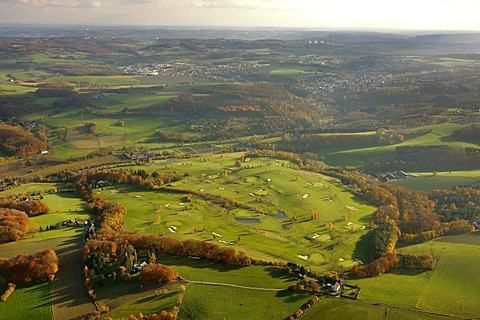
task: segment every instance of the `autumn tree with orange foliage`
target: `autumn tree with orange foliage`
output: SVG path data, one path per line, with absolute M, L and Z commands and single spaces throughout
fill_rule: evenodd
M 22 238 L 29 229 L 29 219 L 25 212 L 13 209 L 4 208 L 0 208 L 0 240 L 7 241 L 16 241 Z
M 32 255 L 17 255 L 10 259 L 0 258 L 0 282 L 26 283 L 33 282 L 40 282 L 48 280 L 52 280 L 58 269 L 58 258 L 55 252 L 49 249 L 45 249 L 37 252 Z
M 11 197 L 2 197 L 0 200 L 0 208 L 9 208 L 14 209 L 25 212 L 29 217 L 49 213 L 50 209 L 46 203 L 40 200 L 36 200 L 20 201 Z
M 144 266 L 140 272 L 140 278 L 144 281 L 156 281 L 164 283 L 168 283 L 172 281 L 177 279 L 178 273 L 169 267 L 165 265 L 159 264 L 155 264 L 151 263 L 153 264 L 148 264 Z

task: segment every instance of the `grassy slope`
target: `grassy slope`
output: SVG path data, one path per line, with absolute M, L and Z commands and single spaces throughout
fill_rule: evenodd
M 83 206 L 84 201 L 78 198 L 72 193 L 56 193 L 54 194 L 43 194 L 43 201 L 47 204 L 50 209 L 50 213 L 32 217 L 30 219 L 31 230 L 39 229 L 41 226 L 44 231 L 46 226 L 55 225 L 61 222 L 72 219 L 89 219 L 90 215 L 84 211 Z M 74 236 L 79 235 L 83 233 L 83 228 L 79 227 L 69 227 L 65 228 L 39 232 L 28 233 L 22 241 L 40 241 L 54 238 Z M 52 188 L 62 188 L 64 185 L 52 183 L 27 183 L 16 188 L 10 189 L 0 193 L 0 194 L 13 194 L 17 195 L 23 193 L 27 194 L 31 192 L 46 191 Z
M 137 315 L 141 312 L 145 315 L 156 313 L 158 314 L 161 310 L 166 310 L 170 311 L 173 307 L 177 305 L 177 300 L 179 296 L 179 290 L 180 284 L 171 284 L 164 286 L 160 284 L 145 284 L 143 288 L 140 288 L 138 283 L 134 282 L 125 282 L 123 283 L 108 284 L 110 285 L 96 289 L 96 301 L 106 305 L 110 308 L 110 312 L 105 315 L 115 319 L 125 317 L 129 317 L 132 313 Z M 170 293 L 163 295 L 155 293 L 159 290 L 164 290 L 167 289 Z
M 437 266 L 433 271 L 419 272 L 402 270 L 375 278 L 352 280 L 350 281 L 361 287 L 360 299 L 371 302 L 377 302 L 438 312 L 464 316 L 473 316 L 477 315 L 479 300 L 479 281 L 476 275 L 479 263 L 480 245 L 480 236 L 478 233 L 445 237 L 424 243 L 396 248 L 399 253 L 432 254 L 439 259 Z
M 462 186 L 466 185 L 473 186 L 480 186 L 480 170 L 474 170 L 470 171 L 442 172 L 437 172 L 435 176 L 431 173 L 417 173 L 418 177 L 412 177 L 407 179 L 392 181 L 392 183 L 406 187 L 410 189 L 428 191 L 436 189 L 450 189 L 456 186 Z
M 448 123 L 442 123 L 442 124 L 419 127 L 409 130 L 413 132 L 420 130 L 432 130 L 432 132 L 426 134 L 415 138 L 407 139 L 403 142 L 395 145 L 353 149 L 351 147 L 339 148 L 327 148 L 319 151 L 320 158 L 330 165 L 338 165 L 360 167 L 365 164 L 370 162 L 395 158 L 395 148 L 399 146 L 414 146 L 437 145 L 454 145 L 462 147 L 474 147 L 478 148 L 478 145 L 470 143 L 455 141 L 451 133 L 456 129 L 463 127 L 463 125 Z
M 38 319 L 47 320 L 53 318 L 51 306 L 51 283 L 48 282 L 30 286 L 18 285 L 6 302 L 0 302 L 0 316 L 4 319 Z M 3 293 L 7 286 L 1 285 L 0 290 Z
M 335 319 L 342 320 L 358 319 L 359 320 L 442 320 L 453 319 L 448 317 L 410 310 L 392 308 L 381 305 L 377 305 L 344 299 L 324 298 L 313 308 L 306 313 L 302 318 L 304 320 L 309 320 L 324 319 L 331 318 L 333 314 Z
M 283 319 L 294 313 L 298 308 L 309 300 L 311 296 L 306 294 L 302 294 L 285 292 L 275 292 L 257 291 L 245 289 L 200 285 L 189 285 L 185 294 L 181 308 L 181 317 L 185 319 L 245 319 Z M 204 297 L 209 297 L 209 299 L 204 299 Z
M 195 281 L 220 282 L 245 286 L 266 288 L 285 289 L 290 285 L 296 283 L 297 277 L 286 273 L 282 270 L 272 266 L 252 266 L 240 268 L 222 264 L 204 259 L 199 260 L 191 259 L 185 257 L 169 256 L 158 256 L 157 262 L 171 266 L 175 270 L 185 279 Z
M 439 261 L 434 273 L 418 300 L 417 307 L 435 311 L 474 317 L 479 315 L 480 295 L 480 279 L 478 276 L 478 267 L 480 263 L 480 247 L 472 247 L 465 250 L 457 250 L 442 257 Z

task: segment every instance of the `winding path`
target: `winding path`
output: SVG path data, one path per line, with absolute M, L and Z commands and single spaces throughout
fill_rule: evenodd
M 213 282 L 199 281 L 195 281 L 183 279 L 184 282 L 192 284 L 200 284 L 205 285 L 220 286 L 231 287 L 245 289 L 261 291 L 271 291 L 278 292 L 283 291 L 286 289 L 270 288 L 253 287 L 224 283 Z

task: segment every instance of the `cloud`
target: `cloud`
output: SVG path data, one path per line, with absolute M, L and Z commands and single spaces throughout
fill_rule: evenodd
M 141 5 L 154 5 L 160 7 L 183 9 L 193 9 L 197 8 L 214 9 L 278 9 L 295 7 L 298 6 L 294 4 L 289 0 L 122 0 L 123 3 Z M 302 2 L 309 2 L 304 0 L 299 0 Z
M 25 8 L 98 8 L 102 7 L 101 0 L 0 0 L 0 7 L 16 9 Z

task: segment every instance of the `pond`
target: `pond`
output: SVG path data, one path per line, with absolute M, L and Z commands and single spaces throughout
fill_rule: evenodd
M 260 219 L 258 218 L 250 218 L 236 217 L 235 220 L 243 223 L 260 223 Z

